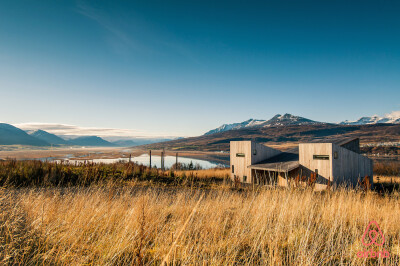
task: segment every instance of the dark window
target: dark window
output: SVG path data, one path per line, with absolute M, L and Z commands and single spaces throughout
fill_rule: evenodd
M 234 165 L 232 165 L 232 173 L 234 173 Z
M 245 157 L 245 154 L 243 153 L 236 153 L 236 157 Z
M 329 155 L 313 155 L 313 159 L 316 160 L 329 160 Z
M 247 176 L 243 176 L 243 182 L 246 182 L 247 180 Z
M 318 169 L 315 169 L 315 172 L 317 178 L 318 176 Z
M 257 150 L 255 149 L 253 149 L 253 155 L 256 155 L 257 154 Z
M 334 159 L 338 159 L 338 152 L 334 152 Z

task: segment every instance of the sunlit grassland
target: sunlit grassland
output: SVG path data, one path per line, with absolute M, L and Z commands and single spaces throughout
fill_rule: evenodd
M 3 190 L 0 195 L 1 213 L 1 251 L 0 255 L 2 263 L 12 263 L 99 264 L 159 264 L 170 250 L 169 262 L 189 265 L 206 263 L 215 265 L 226 264 L 279 264 L 308 265 L 348 263 L 357 264 L 380 262 L 384 264 L 398 265 L 400 253 L 400 202 L 398 193 L 383 197 L 370 192 L 366 193 L 349 190 L 343 190 L 322 194 L 306 190 L 267 190 L 238 192 L 225 189 L 207 191 L 183 189 L 161 189 L 108 186 L 110 187 L 26 189 Z M 384 249 L 390 252 L 391 257 L 377 260 L 364 260 L 356 257 L 356 253 L 365 249 L 361 242 L 362 233 L 371 220 L 377 221 L 385 237 Z M 203 192 L 204 197 L 178 239 L 176 239 Z
M 272 189 L 261 187 L 234 189 L 223 182 L 228 170 L 219 169 L 181 172 L 162 172 L 133 164 L 89 165 L 71 166 L 32 162 L 1 164 L 1 177 L 6 179 L 0 192 L 0 264 L 123 265 L 159 265 L 165 260 L 169 265 L 221 265 L 264 264 L 276 265 L 369 264 L 400 265 L 400 194 L 397 190 L 389 194 L 379 194 L 375 192 L 340 188 L 332 191 L 314 192 L 310 189 L 280 188 Z M 368 223 L 373 220 L 378 223 L 385 237 L 384 247 L 373 247 L 374 251 L 384 249 L 391 253 L 389 258 L 362 259 L 357 257 L 357 252 L 365 250 L 361 240 Z M 25 181 L 30 176 L 36 178 L 34 183 Z M 74 182 L 65 182 L 70 177 L 77 178 Z M 11 183 L 11 177 L 21 179 Z

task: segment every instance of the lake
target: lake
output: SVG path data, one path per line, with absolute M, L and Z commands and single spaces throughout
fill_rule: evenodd
M 225 165 L 205 160 L 196 159 L 183 157 L 178 157 L 178 163 L 188 164 L 193 163 L 193 165 L 199 164 L 203 169 L 208 169 L 218 167 L 228 167 Z M 88 159 L 72 160 L 67 158 L 63 161 L 67 161 L 71 163 L 75 163 L 76 162 L 81 163 L 87 161 L 97 163 L 114 163 L 120 161 L 128 162 L 130 158 L 125 158 L 103 159 L 94 159 L 86 160 Z M 141 154 L 143 155 L 132 157 L 131 161 L 136 163 L 146 165 L 144 166 L 149 166 L 150 162 L 149 163 L 150 158 L 149 154 Z M 177 161 L 175 156 L 164 156 L 164 160 L 165 168 L 171 168 L 173 164 Z M 152 155 L 152 167 L 156 167 L 161 168 L 161 156 L 157 155 Z M 60 161 L 59 159 L 55 161 Z

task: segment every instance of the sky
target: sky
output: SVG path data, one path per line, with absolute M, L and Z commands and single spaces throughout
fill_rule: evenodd
M 289 113 L 324 122 L 339 122 L 376 114 L 380 115 L 400 110 L 400 1 L 304 1 L 300 0 L 252 1 L 194 1 L 122 1 L 0 0 L 0 121 L 21 125 L 31 124 L 70 125 L 74 127 L 125 130 L 123 134 L 146 136 L 195 136 L 226 123 L 239 122 L 249 119 L 268 119 L 277 114 Z

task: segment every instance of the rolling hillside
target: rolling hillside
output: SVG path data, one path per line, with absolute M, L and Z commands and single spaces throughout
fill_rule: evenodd
M 41 139 L 35 137 L 28 134 L 24 131 L 18 128 L 8 124 L 4 123 L 0 123 L 0 145 L 22 145 L 43 146 L 49 146 L 51 145 L 47 142 Z
M 254 140 L 261 143 L 275 144 L 292 143 L 297 143 L 301 141 L 305 141 L 318 138 L 326 138 L 342 136 L 355 136 L 360 137 L 362 143 L 400 141 L 400 125 L 388 124 L 358 125 L 317 124 L 309 125 L 274 126 L 268 127 L 254 127 L 235 130 L 231 130 L 213 134 L 170 141 L 166 142 L 141 146 L 147 149 L 157 149 L 164 148 L 172 150 L 193 150 L 216 151 L 229 151 L 229 142 L 235 140 Z
M 37 130 L 32 132 L 31 131 L 30 135 L 37 138 L 47 142 L 47 143 L 55 145 L 67 145 L 68 143 L 69 142 L 65 140 L 58 136 L 54 134 L 52 134 L 43 130 Z
M 95 136 L 82 136 L 68 141 L 70 145 L 87 146 L 107 147 L 113 147 L 118 146 L 99 137 Z

